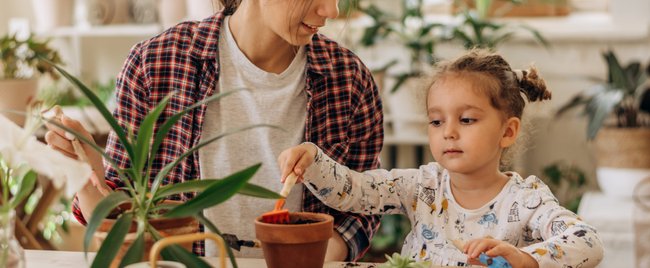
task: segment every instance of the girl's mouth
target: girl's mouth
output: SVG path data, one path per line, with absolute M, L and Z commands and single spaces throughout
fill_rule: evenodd
M 445 154 L 456 154 L 463 153 L 463 151 L 461 150 L 453 149 L 449 149 L 447 150 L 446 150 L 442 153 Z

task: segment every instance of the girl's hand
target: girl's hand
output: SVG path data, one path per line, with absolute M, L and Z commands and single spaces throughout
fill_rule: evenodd
M 493 257 L 501 256 L 507 260 L 513 268 L 519 268 L 538 267 L 537 261 L 528 254 L 522 251 L 509 243 L 491 238 L 485 238 L 481 239 L 477 239 L 467 242 L 463 247 L 463 252 L 468 255 L 470 259 L 477 259 L 481 253 L 485 252 L 486 255 Z
M 316 155 L 318 151 L 317 147 L 311 143 L 305 143 L 285 150 L 278 156 L 278 161 L 281 171 L 281 182 L 284 182 L 286 178 L 291 172 L 295 173 L 298 177 L 297 182 L 302 182 L 304 173 L 307 168 L 313 163 Z
M 45 136 L 45 140 L 50 147 L 73 159 L 82 160 L 75 151 L 72 141 L 76 139 L 74 136 L 60 128 L 52 124 L 46 124 L 48 131 Z M 102 161 L 102 156 L 90 146 L 78 140 L 81 144 L 81 147 L 87 158 L 86 160 L 93 170 L 90 181 L 102 194 L 107 195 L 113 190 L 106 184 L 104 177 L 104 167 Z M 59 109 L 58 113 L 52 120 L 66 127 L 71 129 L 80 134 L 88 140 L 94 142 L 92 136 L 79 122 L 61 114 Z

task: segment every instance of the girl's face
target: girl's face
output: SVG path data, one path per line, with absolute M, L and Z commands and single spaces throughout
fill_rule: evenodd
M 261 13 L 265 24 L 277 35 L 292 45 L 297 46 L 305 45 L 310 43 L 313 35 L 317 33 L 320 27 L 324 26 L 328 18 L 332 19 L 338 17 L 338 0 L 252 0 L 255 1 L 260 1 L 260 7 L 263 9 Z
M 474 82 L 470 79 L 477 79 L 475 75 L 448 74 L 436 82 L 429 90 L 427 110 L 429 122 L 428 131 L 428 136 L 431 153 L 438 162 L 452 173 L 468 174 L 494 171 L 498 169 L 502 150 L 514 143 L 519 127 L 519 119 L 513 117 L 505 120 L 503 114 L 491 105 L 488 96 L 474 88 L 481 83 Z

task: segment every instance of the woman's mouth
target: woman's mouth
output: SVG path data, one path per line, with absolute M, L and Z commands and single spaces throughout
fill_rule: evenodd
M 313 34 L 317 33 L 319 29 L 322 26 L 317 25 L 313 25 L 309 24 L 303 22 L 302 25 L 305 29 Z

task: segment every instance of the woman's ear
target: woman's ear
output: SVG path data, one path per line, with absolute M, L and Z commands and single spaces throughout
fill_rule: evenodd
M 502 148 L 506 148 L 514 144 L 517 138 L 520 131 L 521 124 L 521 120 L 519 118 L 515 117 L 510 117 L 512 118 L 507 119 L 504 130 L 502 139 L 501 140 L 500 144 Z

